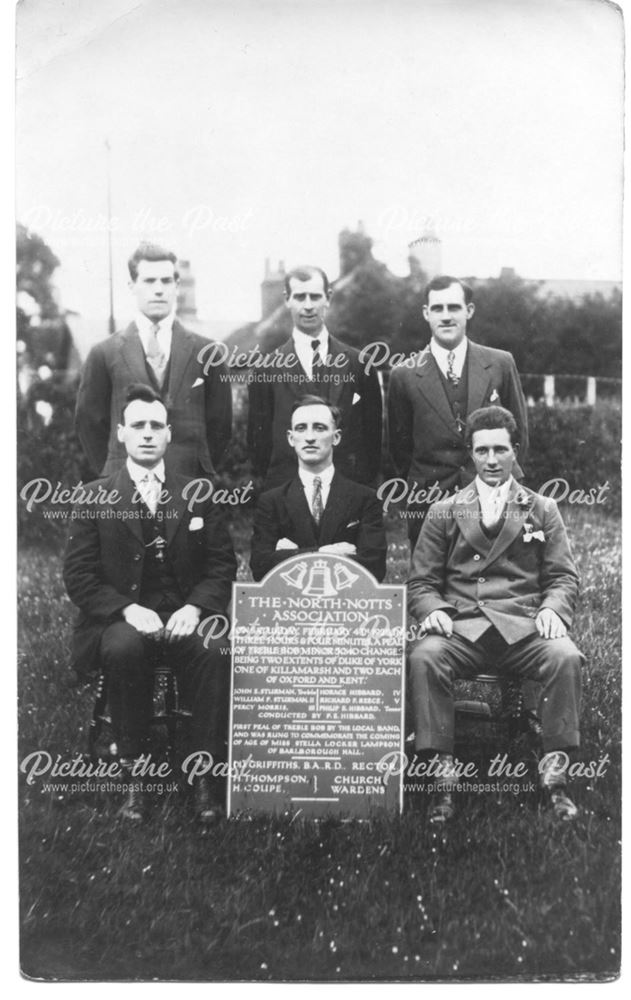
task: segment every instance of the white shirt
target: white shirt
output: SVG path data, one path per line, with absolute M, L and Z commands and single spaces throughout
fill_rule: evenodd
M 475 483 L 478 493 L 480 504 L 483 524 L 490 526 L 496 524 L 500 518 L 502 514 L 507 501 L 513 479 L 512 474 L 506 482 L 497 487 L 492 487 L 482 481 L 479 476 L 476 476 Z
M 175 312 L 172 312 L 157 323 L 152 320 L 143 314 L 138 312 L 135 317 L 135 321 L 142 344 L 145 355 L 147 355 L 149 339 L 155 326 L 158 325 L 157 340 L 166 364 L 170 356 L 172 337 L 172 329 L 175 316 Z
M 308 377 L 312 378 L 312 369 L 314 352 L 312 345 L 314 340 L 318 341 L 320 345 L 316 351 L 323 362 L 329 354 L 329 333 L 324 325 L 317 337 L 312 337 L 294 328 L 292 335 L 295 347 L 296 354 L 301 365 Z
M 332 480 L 335 471 L 333 463 L 321 472 L 315 473 L 299 468 L 298 473 L 299 477 L 304 489 L 308 505 L 311 512 L 313 514 L 314 479 L 317 475 L 321 480 L 321 489 L 323 510 L 325 510 L 329 494 Z
M 448 356 L 450 351 L 444 348 L 432 337 L 429 347 L 434 358 L 443 375 L 447 378 L 448 368 Z M 458 378 L 462 378 L 462 372 L 466 358 L 468 340 L 465 336 L 460 343 L 453 350 L 454 356 L 453 373 Z
M 164 460 L 160 460 L 153 469 L 148 469 L 139 465 L 128 456 L 126 463 L 127 470 L 139 493 L 152 514 L 156 513 L 159 499 L 165 480 L 165 469 Z

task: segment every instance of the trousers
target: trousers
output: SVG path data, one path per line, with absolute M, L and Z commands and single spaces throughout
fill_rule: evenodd
M 538 713 L 542 726 L 542 737 L 544 752 L 579 746 L 579 722 L 582 655 L 570 638 L 543 639 L 537 633 L 509 646 L 494 628 L 490 628 L 474 643 L 455 633 L 450 637 L 434 634 L 425 635 L 408 652 L 408 666 L 417 749 L 453 753 L 455 716 L 453 693 L 454 679 L 471 678 L 487 669 L 491 655 L 499 671 L 536 681 L 541 685 Z
M 153 681 L 157 641 L 143 636 L 125 621 L 119 621 L 107 626 L 101 638 L 100 658 L 108 677 L 109 701 L 113 724 L 119 735 L 120 752 L 123 757 L 137 757 L 146 748 L 152 715 Z M 224 760 L 226 750 L 230 681 L 230 665 L 229 644 L 221 640 L 208 641 L 195 634 L 172 643 L 164 643 L 166 661 L 176 673 L 181 696 L 192 709 L 190 750 L 208 750 L 215 760 Z

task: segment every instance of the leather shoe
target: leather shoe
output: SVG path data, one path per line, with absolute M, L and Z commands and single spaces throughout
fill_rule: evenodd
M 567 788 L 563 785 L 559 785 L 545 790 L 544 795 L 546 806 L 546 811 L 553 816 L 554 819 L 563 822 L 572 822 L 578 815 L 579 810 L 567 793 Z
M 435 826 L 438 826 L 446 823 L 453 818 L 455 810 L 452 793 L 448 792 L 437 792 L 433 793 L 428 812 L 428 823 Z
M 134 788 L 128 791 L 127 796 L 120 810 L 121 817 L 130 822 L 136 823 L 140 823 L 145 820 L 147 810 L 146 805 L 146 795 L 141 791 Z
M 225 814 L 225 808 L 215 782 L 211 783 L 207 776 L 199 776 L 194 780 L 193 794 L 195 818 L 197 822 L 206 825 L 214 823 Z

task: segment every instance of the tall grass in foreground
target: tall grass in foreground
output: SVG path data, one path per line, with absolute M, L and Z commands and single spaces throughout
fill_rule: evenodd
M 582 726 L 584 759 L 611 758 L 604 777 L 577 779 L 572 786 L 582 814 L 575 824 L 559 828 L 538 811 L 535 794 L 462 794 L 449 837 L 435 840 L 426 830 L 424 801 L 408 801 L 403 817 L 378 817 L 370 823 L 304 820 L 286 817 L 222 821 L 206 836 L 194 828 L 179 792 L 157 796 L 151 818 L 141 829 L 126 827 L 116 816 L 121 797 L 103 792 L 45 791 L 42 780 L 20 784 L 21 828 L 22 967 L 34 978 L 91 979 L 272 980 L 508 979 L 610 977 L 619 969 L 620 801 L 620 521 L 573 509 L 565 514 L 582 580 L 582 596 L 573 636 L 586 656 Z M 83 750 L 94 690 L 70 686 L 69 639 L 73 610 L 63 591 L 60 554 L 30 549 L 22 553 L 20 581 L 20 759 L 37 747 L 68 758 Z M 404 579 L 407 567 L 405 524 L 391 520 L 388 583 Z M 237 523 L 234 531 L 236 547 L 244 553 L 248 524 Z

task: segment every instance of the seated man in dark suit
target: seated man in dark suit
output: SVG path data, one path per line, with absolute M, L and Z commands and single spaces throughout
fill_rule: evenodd
M 563 523 L 555 503 L 518 484 L 512 476 L 518 446 L 516 421 L 510 412 L 496 405 L 474 411 L 467 420 L 465 437 L 477 474 L 473 485 L 432 506 L 420 532 L 408 585 L 408 612 L 420 624 L 422 637 L 408 652 L 417 751 L 438 756 L 447 791 L 437 793 L 430 810 L 430 822 L 443 822 L 453 815 L 453 803 L 448 787 L 450 771 L 453 777 L 454 713 L 452 680 L 481 673 L 490 658 L 500 669 L 541 683 L 539 713 L 542 723 L 544 756 L 540 765 L 540 783 L 555 818 L 572 820 L 578 811 L 566 792 L 563 754 L 579 745 L 579 713 L 582 655 L 568 636 L 578 592 L 578 577 Z
M 380 504 L 373 490 L 347 479 L 334 469 L 333 451 L 341 439 L 339 410 L 318 396 L 305 396 L 295 403 L 291 416 L 291 428 L 287 432 L 288 440 L 298 459 L 298 475 L 282 485 L 261 495 L 256 509 L 251 551 L 251 566 L 254 579 L 258 581 L 275 566 L 290 557 L 305 552 L 321 551 L 350 557 L 358 561 L 380 581 L 385 577 L 387 548 Z
M 109 701 L 123 765 L 129 771 L 133 760 L 146 750 L 152 707 L 153 675 L 151 651 L 162 641 L 192 708 L 191 751 L 209 751 L 216 763 L 225 761 L 230 662 L 225 643 L 203 641 L 196 631 L 202 617 L 225 614 L 236 573 L 236 562 L 231 540 L 215 504 L 187 500 L 188 477 L 165 471 L 164 457 L 171 435 L 166 408 L 152 386 L 130 385 L 118 428 L 118 437 L 127 452 L 127 462 L 118 472 L 85 487 L 85 494 L 98 491 L 100 502 L 80 504 L 73 512 L 64 568 L 64 579 L 68 593 L 81 612 L 74 634 L 74 658 L 83 672 L 93 663 L 105 669 L 108 677 Z M 220 809 L 220 782 L 211 783 L 205 776 L 195 778 L 194 797 L 198 819 L 205 823 L 214 819 Z M 145 796 L 131 790 L 121 812 L 128 819 L 138 821 L 145 815 Z

